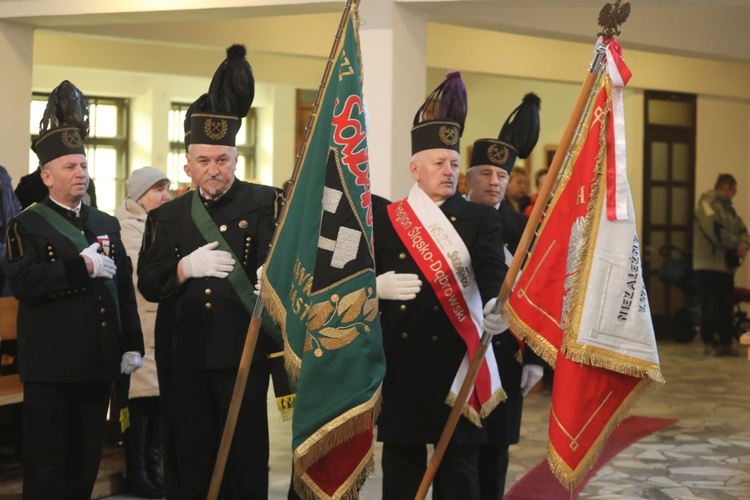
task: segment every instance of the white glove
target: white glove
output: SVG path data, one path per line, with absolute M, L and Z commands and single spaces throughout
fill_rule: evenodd
M 261 287 L 261 277 L 263 269 L 263 265 L 262 265 L 257 269 L 256 274 L 257 279 L 254 288 L 254 293 L 257 297 L 258 296 L 260 295 Z
M 397 274 L 393 271 L 389 271 L 376 277 L 376 282 L 377 298 L 387 300 L 398 300 L 403 301 L 416 299 L 416 294 L 420 291 L 422 283 L 416 274 L 406 273 L 399 273 Z
M 185 279 L 207 277 L 226 278 L 233 268 L 235 262 L 230 253 L 222 250 L 215 250 L 219 244 L 217 240 L 200 247 L 182 259 L 182 268 Z
M 492 311 L 497 300 L 497 298 L 493 298 L 487 302 L 483 310 L 484 315 L 483 330 L 493 335 L 497 335 L 507 330 L 509 325 L 505 321 L 500 313 L 493 313 Z
M 543 367 L 535 364 L 528 364 L 523 366 L 522 371 L 520 388 L 523 396 L 526 396 L 529 392 L 541 379 L 543 375 Z
M 121 358 L 121 373 L 127 375 L 131 374 L 137 370 L 142 367 L 142 358 L 140 353 L 133 351 L 129 351 L 124 353 Z
M 91 278 L 104 278 L 109 279 L 113 278 L 116 272 L 116 266 L 113 260 L 103 254 L 97 253 L 100 245 L 97 241 L 85 249 L 78 255 L 84 256 L 84 260 L 89 259 L 93 266 L 93 270 L 90 275 Z

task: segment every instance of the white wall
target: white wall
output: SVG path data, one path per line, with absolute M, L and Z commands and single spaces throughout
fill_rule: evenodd
M 0 107 L 3 117 L 0 121 L 0 164 L 6 168 L 15 184 L 25 172 L 28 161 L 30 144 L 29 129 L 30 92 L 32 69 L 30 62 L 33 48 L 33 33 L 31 28 L 0 21 L 0 78 Z
M 258 167 L 258 179 L 261 183 L 283 187 L 284 182 L 291 178 L 296 159 L 295 136 L 296 88 L 290 85 L 262 85 L 264 99 L 256 97 L 258 117 L 258 130 L 256 159 Z

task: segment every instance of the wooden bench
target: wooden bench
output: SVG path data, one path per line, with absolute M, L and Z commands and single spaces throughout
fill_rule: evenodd
M 17 321 L 18 301 L 13 297 L 0 297 L 0 343 L 17 339 Z M 0 406 L 23 402 L 23 387 L 18 374 L 11 374 L 9 375 L 0 375 Z

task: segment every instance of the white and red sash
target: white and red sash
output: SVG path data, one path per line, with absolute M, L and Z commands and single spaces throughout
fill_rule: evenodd
M 455 229 L 437 205 L 415 184 L 407 199 L 388 205 L 387 210 L 394 229 L 432 288 L 439 302 L 455 329 L 467 345 L 467 351 L 452 384 L 446 403 L 452 406 L 468 371 L 470 361 L 480 344 L 483 318 L 483 306 L 474 274 L 468 249 Z M 496 361 L 492 349 L 488 349 L 477 376 L 467 404 L 461 413 L 476 425 L 480 425 L 480 418 L 487 416 L 494 407 L 506 397 L 502 387 Z
M 620 44 L 612 38 L 607 45 L 606 60 L 606 70 L 612 81 L 614 86 L 612 98 L 612 111 L 608 116 L 609 121 L 608 134 L 615 148 L 607 148 L 607 219 L 612 220 L 629 220 L 628 203 L 630 193 L 627 178 L 624 112 L 622 90 L 631 77 L 631 73 L 624 61 Z

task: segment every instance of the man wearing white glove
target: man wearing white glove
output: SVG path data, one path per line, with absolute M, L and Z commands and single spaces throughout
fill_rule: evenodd
M 500 312 L 503 307 L 499 307 L 497 312 L 493 312 L 496 304 L 497 298 L 493 298 L 486 303 L 483 310 L 484 317 L 483 326 L 484 331 L 489 333 L 494 336 L 502 333 L 508 330 L 508 326 Z
M 419 292 L 422 284 L 417 275 L 410 273 L 397 273 L 390 271 L 377 276 L 376 280 L 377 296 L 379 299 L 404 301 L 413 300 Z
M 521 392 L 523 396 L 526 396 L 535 385 L 542 379 L 543 373 L 543 366 L 536 364 L 525 364 L 523 367 L 521 381 Z
M 185 170 L 196 188 L 149 212 L 137 268 L 139 290 L 148 301 L 159 302 L 155 334 L 161 408 L 168 416 L 166 447 L 164 453 L 166 498 L 206 499 L 225 420 L 229 407 L 251 316 L 252 292 L 261 292 L 258 285 L 262 265 L 268 253 L 283 199 L 282 190 L 242 181 L 234 177 L 239 154 L 234 141 L 241 122 L 237 117 L 246 116 L 253 97 L 254 82 L 243 46 L 231 46 L 210 87 L 211 99 L 198 98 L 191 106 L 185 119 L 187 154 Z M 267 498 L 269 441 L 266 404 L 273 356 L 284 348 L 261 328 L 233 438 L 243 446 L 231 448 L 222 485 L 222 496 L 229 498 Z M 238 109 L 213 109 L 214 104 L 226 102 Z
M 122 375 L 129 375 L 136 371 L 142 367 L 142 357 L 140 353 L 132 351 L 130 351 L 123 354 L 121 358 L 120 367 Z
M 501 255 L 495 250 L 502 247 L 500 219 L 497 213 L 488 207 L 467 202 L 456 190 L 460 160 L 460 137 L 464 118 L 459 111 L 466 100 L 460 73 L 452 71 L 417 113 L 412 131 L 412 157 L 408 168 L 415 182 L 406 198 L 375 211 L 373 224 L 377 280 L 376 284 L 387 367 L 382 388 L 382 407 L 378 422 L 378 440 L 382 442 L 383 498 L 414 498 L 425 471 L 428 446 L 438 442 L 451 408 L 446 402 L 455 400 L 454 385 L 470 345 L 480 337 L 483 304 L 498 293 L 505 271 Z M 466 414 L 460 418 L 433 484 L 434 496 L 442 498 L 480 499 L 476 467 L 479 445 L 486 441 L 486 431 L 479 426 L 479 404 L 471 405 Z M 490 408 L 499 389 L 497 367 L 485 360 L 483 365 L 491 375 L 475 383 L 484 408 Z M 448 110 L 438 109 L 437 100 L 456 104 Z M 431 119 L 435 114 L 443 119 Z
M 257 269 L 256 274 L 256 282 L 254 286 L 254 294 L 259 297 L 261 290 L 261 278 L 263 269 L 263 265 L 262 265 Z
M 99 242 L 95 242 L 83 250 L 80 254 L 84 259 L 88 273 L 91 278 L 99 278 L 112 279 L 116 272 L 116 266 L 113 260 L 102 254 L 98 253 L 100 246 Z
M 127 370 L 143 350 L 143 337 L 134 294 L 131 263 L 124 247 L 117 219 L 82 202 L 89 183 L 84 141 L 88 125 L 75 119 L 86 115 L 84 95 L 66 80 L 51 95 L 49 105 L 71 110 L 61 123 L 59 116 L 44 117 L 39 136 L 31 145 L 41 164 L 40 176 L 48 191 L 48 197 L 17 215 L 8 225 L 8 254 L 5 270 L 14 295 L 19 301 L 17 342 L 20 376 L 24 384 L 23 439 L 24 469 L 23 498 L 91 498 L 103 448 L 111 383 L 121 379 L 122 358 L 127 352 Z
M 232 270 L 235 262 L 230 253 L 222 250 L 217 250 L 219 243 L 215 241 L 200 247 L 187 256 L 180 260 L 177 268 L 178 284 L 184 283 L 187 279 L 194 278 L 212 277 L 219 278 L 226 278 Z

